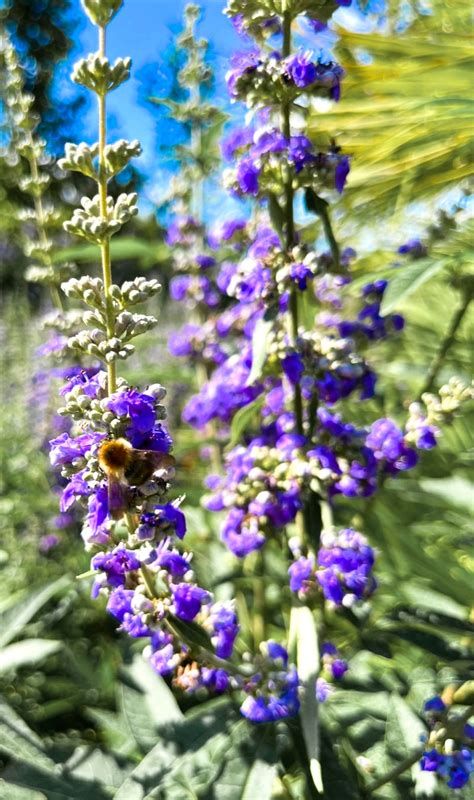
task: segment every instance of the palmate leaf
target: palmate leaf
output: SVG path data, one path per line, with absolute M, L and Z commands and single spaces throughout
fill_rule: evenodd
M 435 2 L 433 14 L 420 17 L 402 34 L 355 34 L 338 28 L 337 58 L 346 69 L 341 101 L 323 114 L 313 112 L 310 120 L 312 131 L 316 136 L 335 136 L 344 151 L 353 155 L 351 172 L 342 202 L 351 212 L 351 219 L 357 218 L 366 226 L 368 211 L 373 219 L 391 214 L 415 200 L 433 198 L 471 175 L 470 134 L 473 113 L 471 77 L 472 55 L 468 34 L 470 5 L 466 0 L 461 0 L 452 6 Z M 368 63 L 363 63 L 360 53 L 368 54 Z

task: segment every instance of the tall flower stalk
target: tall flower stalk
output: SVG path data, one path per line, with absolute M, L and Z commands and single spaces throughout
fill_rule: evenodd
M 364 610 L 377 585 L 374 575 L 375 552 L 363 534 L 347 523 L 347 514 L 337 501 L 342 495 L 355 501 L 375 495 L 387 479 L 416 466 L 419 451 L 435 447 L 439 422 L 451 418 L 468 392 L 455 380 L 437 396 L 425 395 L 423 405 L 411 406 L 404 429 L 386 417 L 360 428 L 346 419 L 348 400 L 373 398 L 377 379 L 365 356 L 370 344 L 400 332 L 404 322 L 398 315 L 380 316 L 385 280 L 365 285 L 356 319 L 345 313 L 342 287 L 348 282 L 353 250 L 339 252 L 327 208 L 348 177 L 349 160 L 333 142 L 321 149 L 295 127 L 293 113 L 316 95 L 338 100 L 343 72 L 337 64 L 292 48 L 292 32 L 302 17 L 310 18 L 314 4 L 308 0 L 274 2 L 233 0 L 227 10 L 238 30 L 254 37 L 260 48 L 234 57 L 227 79 L 232 99 L 244 101 L 253 117 L 252 128 L 234 132 L 224 149 L 232 163 L 224 179 L 232 193 L 256 200 L 253 220 L 223 220 L 216 238 L 234 253 L 222 283 L 231 301 L 216 323 L 223 330 L 238 326 L 237 351 L 226 355 L 184 413 L 201 429 L 216 420 L 231 436 L 223 475 L 209 476 L 208 508 L 224 512 L 220 536 L 239 560 L 258 552 L 258 580 L 265 581 L 264 548 L 272 548 L 280 571 L 288 571 L 288 586 L 279 586 L 291 609 L 282 601 L 276 629 L 288 622 L 288 642 L 257 640 L 265 635 L 265 584 L 255 594 L 262 623 L 254 626 L 257 642 L 253 653 L 244 651 L 235 601 L 215 602 L 211 592 L 196 583 L 191 553 L 183 549 L 187 529 L 180 496 L 171 499 L 176 464 L 165 423 L 164 388 L 156 383 L 142 390 L 130 386 L 115 367 L 134 353 L 133 339 L 156 326 L 156 318 L 132 310 L 159 292 L 159 282 L 139 277 L 119 285 L 113 282 L 109 240 L 137 212 L 136 195 L 107 196 L 107 182 L 141 151 L 138 141 L 106 143 L 106 95 L 129 77 L 130 60 L 119 58 L 111 65 L 105 53 L 106 31 L 123 0 L 84 0 L 85 10 L 98 29 L 100 50 L 76 64 L 73 79 L 97 93 L 99 104 L 99 140 L 96 145 L 68 144 L 62 166 L 82 173 L 97 183 L 98 195 L 83 199 L 65 229 L 99 246 L 103 278 L 72 278 L 62 285 L 67 296 L 86 305 L 85 329 L 69 339 L 68 346 L 86 358 L 98 359 L 106 369 L 77 375 L 64 386 L 61 414 L 73 418 L 73 429 L 51 441 L 51 460 L 68 481 L 60 500 L 63 512 L 76 504 L 86 511 L 82 535 L 91 559 L 92 595 L 106 597 L 108 610 L 128 635 L 145 643 L 144 654 L 152 668 L 186 692 L 232 693 L 244 717 L 255 724 L 300 718 L 288 731 L 304 737 L 306 758 L 299 754 L 312 781 L 311 795 L 324 793 L 318 710 L 349 667 L 334 643 L 324 640 L 338 617 L 358 632 L 356 611 Z M 424 752 L 423 769 L 466 773 L 465 731 L 448 718 L 444 729 L 433 723 L 436 754 Z M 308 210 L 319 217 L 329 250 L 306 243 L 296 210 L 297 194 L 304 195 Z M 188 221 L 170 231 L 182 238 L 196 227 Z M 323 6 L 327 17 L 335 4 Z

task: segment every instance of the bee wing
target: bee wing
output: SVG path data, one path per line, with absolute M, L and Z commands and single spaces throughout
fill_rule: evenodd
M 172 455 L 164 453 L 157 452 L 153 452 L 153 462 L 155 466 L 155 471 L 161 469 L 169 469 L 176 466 L 176 462 L 175 458 Z

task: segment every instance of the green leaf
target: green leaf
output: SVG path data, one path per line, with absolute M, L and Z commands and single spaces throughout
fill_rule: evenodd
M 315 685 L 319 670 L 319 648 L 317 628 L 312 612 L 307 606 L 292 607 L 291 616 L 296 618 L 296 645 L 298 674 L 302 685 L 300 718 L 312 777 L 315 786 L 319 794 L 323 792 L 322 778 L 320 758 L 320 738 L 318 708 L 318 704 L 315 693 Z
M 146 242 L 133 237 L 127 237 L 123 236 L 112 240 L 110 244 L 112 259 L 123 260 L 138 260 L 142 266 L 152 266 L 157 263 L 164 261 L 169 257 L 169 251 L 166 245 L 160 242 Z M 69 262 L 92 263 L 99 261 L 100 257 L 100 251 L 98 246 L 93 244 L 83 244 L 65 248 L 56 252 L 53 259 L 54 263 L 60 264 Z
M 12 783 L 8 783 L 0 778 L 0 800 L 48 800 L 47 796 L 41 792 L 36 791 L 29 788 L 18 786 Z
M 135 657 L 131 665 L 126 671 L 144 697 L 146 703 L 152 720 L 158 726 L 165 725 L 172 722 L 182 720 L 184 716 L 179 707 L 171 691 L 161 677 L 157 675 L 141 655 Z
M 114 800 L 142 800 L 157 788 L 161 787 L 162 781 L 176 770 L 177 774 L 185 765 L 187 759 L 192 761 L 192 755 L 209 743 L 214 738 L 226 730 L 230 722 L 228 702 L 225 698 L 207 703 L 185 716 L 183 720 L 167 725 L 163 730 L 163 736 L 125 780 L 115 796 Z M 215 741 L 210 747 L 219 746 L 219 742 Z M 194 762 L 199 768 L 202 762 L 199 760 Z
M 4 646 L 14 639 L 21 632 L 25 626 L 44 605 L 57 593 L 62 591 L 72 584 L 68 577 L 63 577 L 43 588 L 34 592 L 28 597 L 23 597 L 14 605 L 9 607 L 4 613 L 0 614 L 0 648 Z
M 427 281 L 437 274 L 445 267 L 446 263 L 445 259 L 438 260 L 433 263 L 432 258 L 425 258 L 414 261 L 400 268 L 390 280 L 382 301 L 380 314 L 384 316 L 391 312 L 400 305 L 401 301 L 405 300 Z
M 44 751 L 44 747 L 42 741 L 13 710 L 7 703 L 0 699 L 0 751 L 8 755 L 13 758 L 26 760 L 29 763 L 53 768 L 54 764 Z
M 251 427 L 252 421 L 256 418 L 264 404 L 264 397 L 258 397 L 251 403 L 243 407 L 234 415 L 231 426 L 230 441 L 228 447 L 229 449 L 237 445 L 241 440 L 243 433 Z
M 264 316 L 258 320 L 253 331 L 252 342 L 252 364 L 250 372 L 246 382 L 246 386 L 251 386 L 261 378 L 267 355 L 267 346 L 269 337 L 274 325 L 274 319 Z
M 183 716 L 171 692 L 162 678 L 156 674 L 141 656 L 137 656 L 129 667 L 123 669 L 121 674 L 122 680 L 118 689 L 119 704 L 125 724 L 134 741 L 145 750 L 152 748 L 156 742 L 158 727 L 180 720 Z
M 34 665 L 62 649 L 63 643 L 60 641 L 41 639 L 27 639 L 22 641 L 12 644 L 0 650 L 0 674 L 16 670 L 27 665 Z

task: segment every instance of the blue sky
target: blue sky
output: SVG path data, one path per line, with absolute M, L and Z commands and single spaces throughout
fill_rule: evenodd
M 180 25 L 186 0 L 175 0 L 171 3 L 164 0 L 125 0 L 124 6 L 108 28 L 107 54 L 111 60 L 119 56 L 132 56 L 133 63 L 131 79 L 107 97 L 112 132 L 130 139 L 139 138 L 142 144 L 143 154 L 139 163 L 145 172 L 156 172 L 154 132 L 155 121 L 147 109 L 138 103 L 139 82 L 137 78 L 142 67 L 152 62 L 160 62 L 163 52 L 173 36 L 173 30 Z M 217 71 L 222 81 L 230 54 L 242 45 L 230 22 L 223 14 L 224 0 L 206 0 L 202 4 L 203 16 L 197 31 L 212 43 Z M 75 57 L 97 50 L 97 32 L 93 25 L 87 20 L 79 32 Z M 95 135 L 95 107 L 90 108 L 91 140 Z
M 141 192 L 141 204 L 144 209 L 165 195 L 170 173 L 157 153 L 156 140 L 156 119 L 138 99 L 140 87 L 140 72 L 146 65 L 157 64 L 157 73 L 164 60 L 164 52 L 182 23 L 183 12 L 188 0 L 125 0 L 123 7 L 108 27 L 107 44 L 107 55 L 112 60 L 119 56 L 131 56 L 133 61 L 131 79 L 108 96 L 109 141 L 121 137 L 129 139 L 139 138 L 144 153 L 136 163 L 141 172 L 147 176 L 147 181 Z M 230 21 L 223 13 L 226 4 L 225 0 L 201 0 L 202 18 L 198 26 L 198 34 L 209 40 L 212 52 L 212 62 L 217 77 L 216 96 L 217 104 L 230 109 L 224 79 L 230 56 L 234 51 L 247 49 L 250 43 L 238 37 Z M 59 72 L 56 87 L 60 97 L 74 91 L 70 81 L 70 68 L 75 59 L 97 50 L 97 30 L 80 10 L 77 33 L 74 37 L 75 46 L 68 61 Z M 349 9 L 340 8 L 336 19 L 351 28 L 361 30 L 373 27 L 373 23 Z M 88 142 L 96 141 L 97 133 L 97 119 L 95 103 L 91 103 L 85 117 L 81 122 L 81 136 Z M 312 33 L 304 45 L 317 51 L 327 45 L 328 38 L 325 33 L 317 37 Z M 212 203 L 234 206 L 234 202 L 218 191 Z M 371 4 L 383 5 L 383 0 L 371 0 Z

